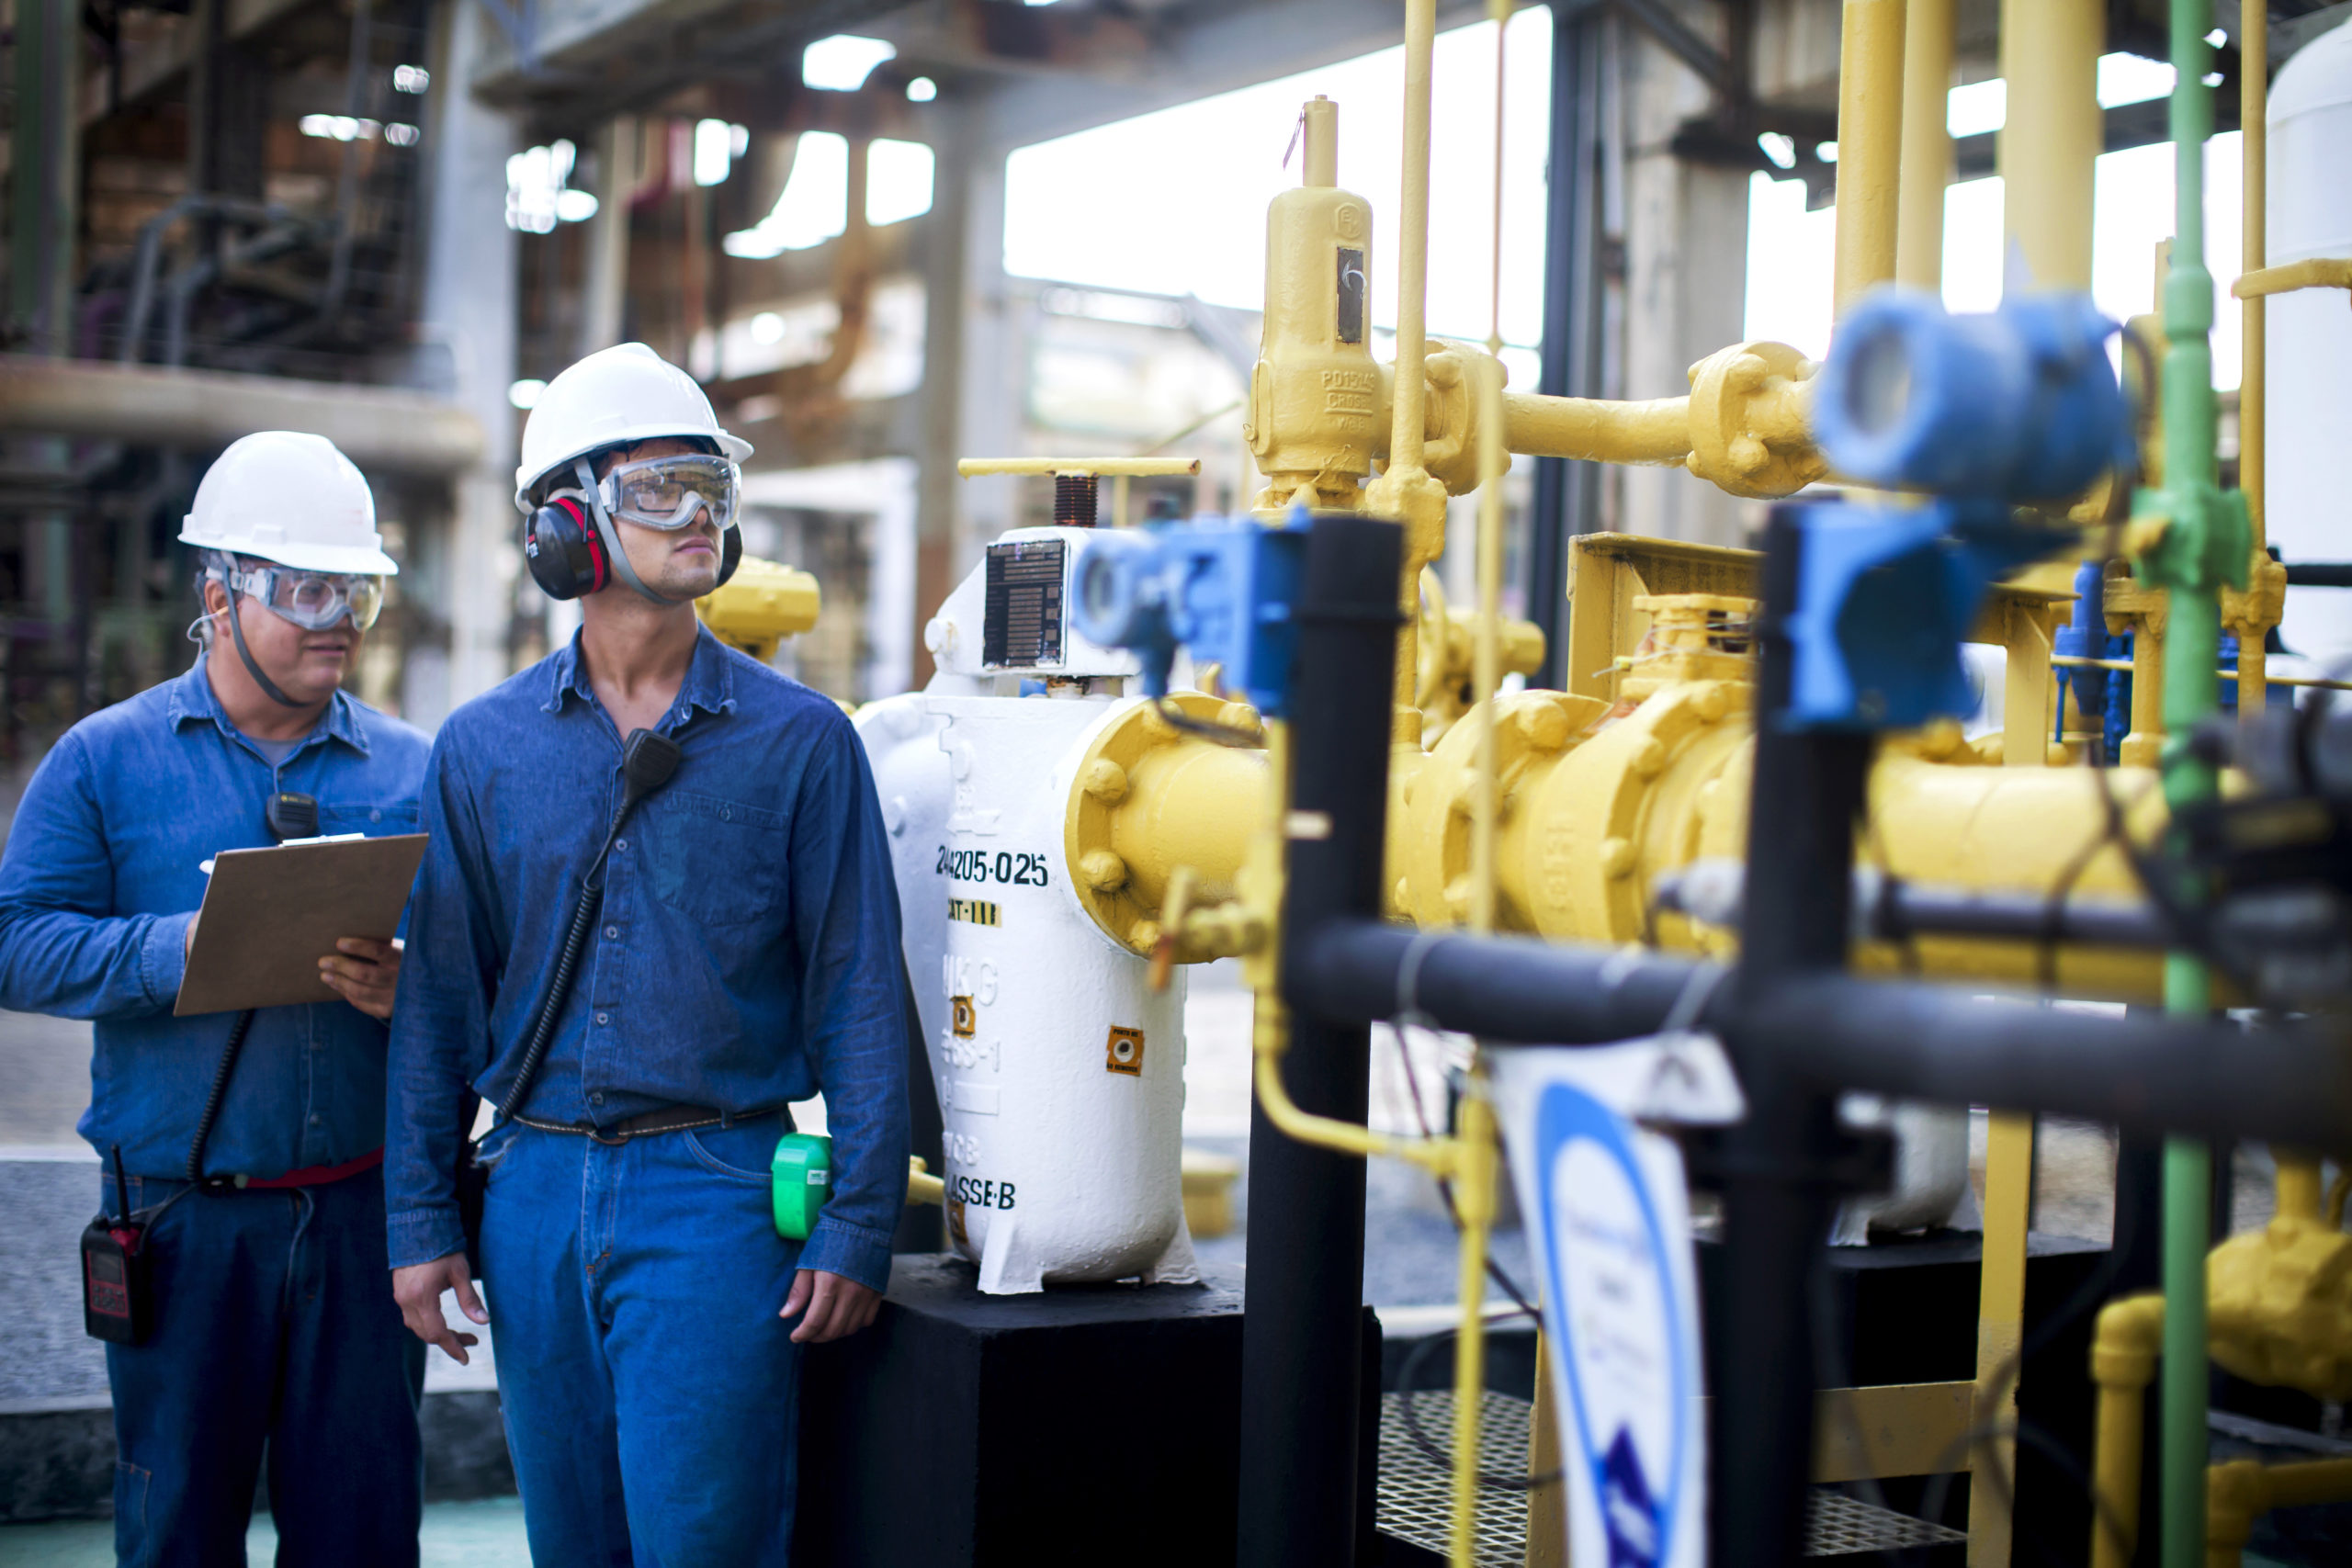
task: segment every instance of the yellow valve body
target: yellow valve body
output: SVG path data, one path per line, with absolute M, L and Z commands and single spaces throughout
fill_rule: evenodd
M 2213 1359 L 2234 1374 L 2257 1383 L 2294 1388 L 2324 1400 L 2352 1399 L 2352 1238 L 2316 1215 L 2281 1213 L 2262 1229 L 2233 1236 L 2213 1250 L 2207 1262 L 2209 1331 Z
M 720 640 L 765 662 L 784 638 L 808 631 L 815 626 L 821 611 L 821 592 L 816 578 L 808 572 L 746 555 L 729 581 L 695 603 L 697 615 Z

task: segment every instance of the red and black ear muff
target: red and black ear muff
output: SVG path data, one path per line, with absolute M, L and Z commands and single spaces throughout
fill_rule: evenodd
M 724 585 L 735 575 L 743 555 L 740 526 L 731 526 L 722 531 L 721 547 L 721 564 L 714 587 Z
M 534 581 L 551 598 L 567 602 L 602 590 L 608 581 L 609 566 L 602 540 L 578 500 L 560 496 L 533 512 L 526 522 L 525 558 Z

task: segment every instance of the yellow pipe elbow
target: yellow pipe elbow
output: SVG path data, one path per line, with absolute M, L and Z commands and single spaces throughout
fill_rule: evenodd
M 2143 1445 L 2143 1407 L 2144 1390 L 2153 1380 L 2161 1347 L 2164 1304 L 2160 1295 L 2142 1295 L 2110 1303 L 2098 1316 L 2091 1352 L 2091 1373 L 2098 1391 L 2094 1470 L 2100 1506 L 2094 1510 L 2091 1568 L 2127 1568 L 2135 1549 Z

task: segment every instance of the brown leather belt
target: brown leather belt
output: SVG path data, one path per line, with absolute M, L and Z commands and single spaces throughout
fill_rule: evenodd
M 605 1127 L 590 1122 L 554 1122 L 518 1114 L 512 1119 L 518 1123 L 537 1130 L 587 1136 L 603 1145 L 619 1146 L 638 1136 L 754 1122 L 778 1115 L 781 1106 L 732 1114 L 709 1107 L 679 1105 L 642 1113 Z

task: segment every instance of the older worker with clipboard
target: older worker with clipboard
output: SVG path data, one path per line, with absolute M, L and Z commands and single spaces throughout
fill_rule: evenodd
M 304 835 L 415 833 L 427 739 L 342 691 L 395 565 L 382 551 L 366 480 L 331 444 L 317 436 L 265 432 L 230 446 L 200 483 L 182 539 L 201 550 L 202 652 L 191 671 L 83 720 L 49 752 L 26 792 L 0 863 L 0 1007 L 96 1020 L 92 1103 L 79 1129 L 109 1164 L 99 1218 L 83 1238 L 86 1321 L 107 1344 L 118 1443 L 115 1513 L 119 1559 L 143 1564 L 239 1563 L 264 1454 L 282 1564 L 415 1564 L 422 1491 L 416 1410 L 423 1360 L 387 1290 L 382 1159 L 387 1032 L 401 954 L 388 941 L 345 941 L 318 963 L 316 1001 L 175 1017 L 191 947 L 220 946 L 223 929 L 196 935 L 208 858 Z

